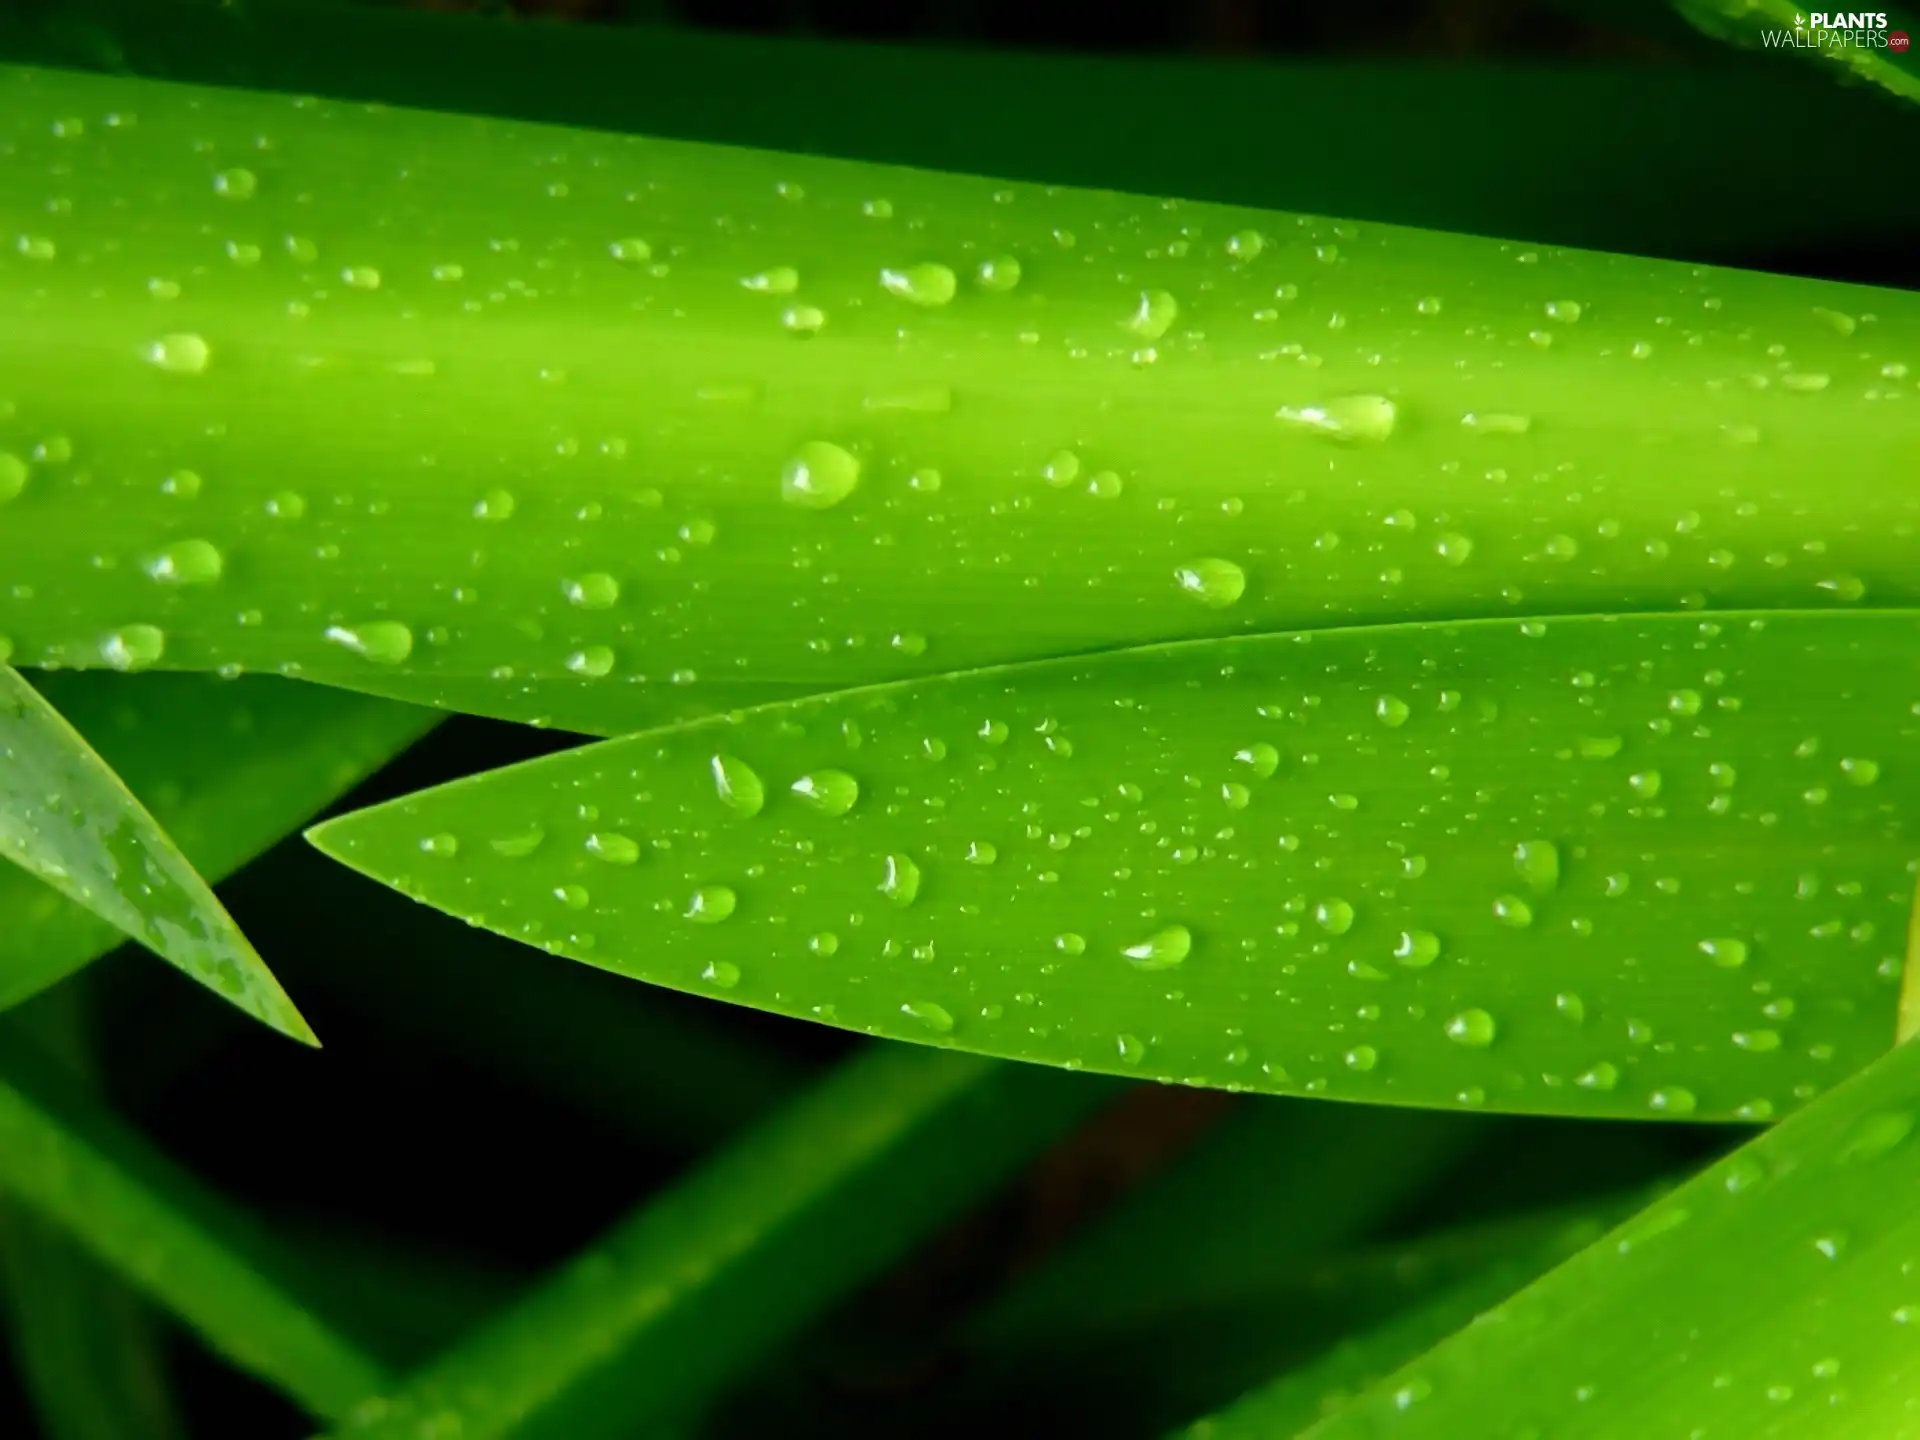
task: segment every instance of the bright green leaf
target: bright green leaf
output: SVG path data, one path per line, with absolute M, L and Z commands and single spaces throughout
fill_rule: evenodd
M 1673 0 L 1678 11 L 1705 33 L 1789 61 L 1809 60 L 1826 65 L 1832 74 L 1868 83 L 1908 101 L 1920 101 L 1920 70 L 1914 69 L 1912 51 L 1891 49 L 1888 38 L 1920 30 L 1920 11 L 1895 5 L 1876 12 L 1806 12 L 1791 0 Z M 1850 22 L 1856 15 L 1867 23 L 1856 28 Z
M 267 677 L 222 681 L 200 676 L 150 675 L 133 679 L 101 674 L 45 674 L 34 677 L 38 688 L 97 750 L 204 877 L 217 883 L 378 768 L 442 718 L 434 713 Z M 8 866 L 0 869 L 0 1010 L 18 1003 L 120 943 L 121 932 Z
M 317 1044 L 309 1027 L 191 863 L 112 770 L 65 720 L 13 669 L 0 664 L 0 845 L 0 854 L 107 921 L 247 1013 L 293 1038 Z
M 300 1295 L 298 1279 L 249 1217 L 232 1209 L 124 1127 L 18 1035 L 16 1026 L 0 1026 L 0 1188 L 75 1240 L 153 1300 L 177 1315 L 228 1361 L 280 1388 L 318 1417 L 335 1417 L 386 1382 L 377 1364 L 331 1328 Z
M 329 854 L 430 904 L 555 952 L 656 983 L 882 1035 L 1139 1077 L 1391 1103 L 1651 1118 L 1760 1119 L 1789 1110 L 1892 1043 L 1920 777 L 1904 760 L 1920 730 L 1920 620 L 1908 612 L 1499 621 L 1318 632 L 1146 649 L 844 693 L 578 749 L 337 818 L 309 833 Z
M 1008 1171 L 1113 1092 L 1103 1084 L 909 1047 L 881 1046 L 857 1057 L 632 1216 L 527 1297 L 389 1395 L 369 1399 L 340 1433 L 378 1440 L 456 1433 L 463 1440 L 576 1440 L 650 1433 L 704 1399 L 740 1368 L 987 1191 Z
M 1909 1139 L 1920 1107 L 1920 1046 L 1903 1046 L 1647 1210 L 1474 1325 L 1372 1389 L 1361 1401 L 1308 1433 L 1316 1440 L 1392 1434 L 1397 1440 L 1542 1432 L 1569 1440 L 1637 1434 L 1779 1435 L 1808 1440 L 1913 1434 L 1913 1323 L 1920 1323 L 1920 1224 L 1910 1200 L 1920 1182 L 1920 1145 Z
M 0 258 L 0 467 L 8 477 L 0 627 L 24 662 L 93 666 L 297 668 L 310 679 L 446 694 L 453 704 L 585 731 L 629 731 L 708 682 L 726 702 L 1141 642 L 1418 616 L 1913 601 L 1919 406 L 1920 296 L 1299 216 L 367 107 L 0 68 L 0 200 L 38 218 Z

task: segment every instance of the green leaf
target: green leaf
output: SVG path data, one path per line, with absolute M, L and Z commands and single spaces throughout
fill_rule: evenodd
M 308 833 L 330 855 L 435 907 L 578 960 L 672 987 L 863 1031 L 1014 1058 L 1200 1084 L 1401 1104 L 1652 1118 L 1761 1119 L 1789 1110 L 1892 1043 L 1920 778 L 1902 759 L 1920 731 L 1920 619 L 1907 612 L 1593 618 L 1356 629 L 1160 647 L 837 694 L 568 751 L 337 818 Z
M 436 693 L 473 710 L 591 732 L 629 731 L 709 682 L 723 702 L 1153 641 L 1423 616 L 1913 601 L 1919 411 L 1920 299 L 1910 294 L 1256 211 L 349 105 L 6 68 L 0 72 L 1 203 L 44 217 L 0 258 L 0 389 L 8 522 L 0 534 L 0 629 L 25 663 L 293 670 L 311 679 Z M 44 212 L 54 182 L 72 207 Z
M 1814 1439 L 1905 1434 L 1911 1423 L 1910 1328 L 1920 1317 L 1913 1273 L 1920 1258 L 1920 1227 L 1910 1202 L 1920 1179 L 1920 1145 L 1910 1140 L 1920 1099 L 1920 1047 L 1904 1045 L 1665 1198 L 1474 1325 L 1372 1389 L 1358 1403 L 1308 1432 L 1316 1440 L 1391 1434 L 1402 1438 L 1519 1434 L 1532 1428 L 1570 1439 L 1631 1434 L 1789 1435 Z
M 315 1045 L 317 1038 L 190 862 L 110 768 L 15 670 L 0 664 L 0 823 L 0 853 L 78 904 L 84 906 L 253 1017 L 294 1038 Z
M 1920 71 L 1913 68 L 1913 53 L 1892 51 L 1886 42 L 1892 33 L 1908 34 L 1920 29 L 1920 11 L 1895 5 L 1864 17 L 1875 22 L 1855 29 L 1837 14 L 1838 23 L 1815 21 L 1789 0 L 1674 0 L 1676 9 L 1701 31 L 1732 43 L 1777 55 L 1783 62 L 1809 60 L 1825 65 L 1830 73 L 1873 85 L 1907 101 L 1920 101 Z
M 438 722 L 437 714 L 263 676 L 229 681 L 197 676 L 155 675 L 45 674 L 34 677 L 39 690 L 85 735 L 201 874 L 217 883 L 326 806 Z M 120 943 L 121 933 L 82 907 L 67 902 L 9 866 L 0 871 L 0 1009 L 10 1008 Z
M 318 1417 L 335 1417 L 386 1382 L 377 1364 L 331 1328 L 299 1294 L 297 1275 L 246 1215 L 236 1212 L 124 1127 L 20 1037 L 17 1025 L 0 1025 L 0 1189 L 63 1231 L 152 1299 L 178 1316 L 227 1360 L 282 1390 Z
M 1640 1199 L 1630 1206 L 1620 1201 L 1576 1207 L 1555 1215 L 1526 1215 L 1330 1261 L 1292 1292 L 1276 1293 L 1271 1300 L 1290 1299 L 1306 1331 L 1308 1318 L 1324 1328 L 1328 1309 L 1364 1318 L 1336 1344 L 1322 1347 L 1302 1346 L 1308 1356 L 1277 1379 L 1179 1432 L 1183 1440 L 1261 1440 L 1294 1435 L 1348 1403 L 1356 1391 L 1371 1385 L 1496 1305 L 1551 1267 L 1594 1242 Z
M 341 1434 L 411 1440 L 423 1433 L 539 1440 L 653 1433 L 705 1399 L 742 1367 L 974 1200 L 1112 1091 L 1106 1085 L 911 1047 L 879 1046 L 865 1052 L 632 1216 L 527 1297 L 392 1394 L 366 1402 Z

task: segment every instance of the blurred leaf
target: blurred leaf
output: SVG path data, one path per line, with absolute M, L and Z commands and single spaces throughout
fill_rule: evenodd
M 204 876 L 217 882 L 307 820 L 437 723 L 441 715 L 270 677 L 219 680 L 202 676 L 81 674 L 35 675 L 37 687 L 83 733 Z M 0 1010 L 18 1003 L 110 949 L 123 937 L 112 927 L 5 866 L 0 871 Z
M 1400 1104 L 1646 1118 L 1763 1119 L 1793 1107 L 1892 1044 L 1919 777 L 1902 759 L 1920 735 L 1920 619 L 1909 613 L 1787 613 L 1411 625 L 1157 647 L 829 695 L 577 749 L 355 812 L 308 832 L 329 855 L 442 910 L 584 962 L 679 989 L 863 1031 L 1026 1060 L 1192 1083 Z
M 209 1193 L 88 1097 L 19 1035 L 17 1023 L 0 1025 L 0 1187 L 186 1323 L 225 1359 L 285 1392 L 318 1417 L 333 1417 L 385 1383 L 378 1365 L 325 1323 L 300 1296 L 297 1277 L 250 1219 Z
M 311 1030 L 212 892 L 163 829 L 82 737 L 13 669 L 0 664 L 0 808 L 0 853 L 77 903 L 89 909 L 242 1010 L 294 1039 L 317 1044 Z
M 993 1188 L 1012 1168 L 1113 1092 L 1097 1082 L 909 1047 L 875 1045 L 632 1216 L 534 1292 L 392 1393 L 363 1405 L 341 1434 L 411 1440 L 422 1433 L 456 1433 L 464 1440 L 576 1440 L 652 1433 L 702 1402 L 752 1360 Z
M 1838 24 L 1817 22 L 1789 0 L 1674 0 L 1676 9 L 1703 32 L 1741 46 L 1773 52 L 1783 61 L 1811 60 L 1827 67 L 1830 73 L 1869 84 L 1908 101 L 1920 101 L 1920 69 L 1915 69 L 1913 51 L 1894 51 L 1886 42 L 1894 34 L 1910 37 L 1920 30 L 1920 12 L 1895 5 L 1874 13 L 1880 23 L 1854 30 L 1843 17 Z M 1818 12 L 1845 17 L 1851 12 Z
M 1549 1432 L 1561 1440 L 1641 1434 L 1825 1437 L 1900 1436 L 1912 1433 L 1914 1348 L 1909 1329 L 1919 1317 L 1920 1223 L 1909 1200 L 1920 1183 L 1920 1146 L 1910 1139 L 1920 1101 L 1920 1046 L 1903 1045 L 1676 1191 L 1309 1432 L 1314 1440 L 1391 1434 L 1408 1439 Z

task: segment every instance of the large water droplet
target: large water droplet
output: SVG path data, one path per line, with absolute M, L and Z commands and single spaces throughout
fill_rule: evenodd
M 696 923 L 715 924 L 728 919 L 735 911 L 738 901 L 736 893 L 731 887 L 720 884 L 698 886 L 690 896 L 685 916 Z
M 1514 850 L 1514 862 L 1517 873 L 1536 894 L 1550 893 L 1557 888 L 1560 880 L 1560 855 L 1556 844 L 1549 840 L 1538 839 L 1520 842 Z
M 374 662 L 384 664 L 399 664 L 408 658 L 413 648 L 414 638 L 411 629 L 402 622 L 387 620 L 374 620 L 354 626 L 329 626 L 325 632 L 326 639 Z
M 5 503 L 18 497 L 25 489 L 29 473 L 26 462 L 18 456 L 9 452 L 0 452 L 0 503 Z
M 634 865 L 640 859 L 640 847 L 637 841 L 628 836 L 615 832 L 593 832 L 585 838 L 584 847 L 590 854 L 607 863 L 622 866 Z
M 892 853 L 884 856 L 879 891 L 895 904 L 904 907 L 911 905 L 917 897 L 920 889 L 922 877 L 920 868 L 912 858 L 902 853 Z
M 199 375 L 207 369 L 211 356 L 211 348 L 203 337 L 195 333 L 174 333 L 162 337 L 148 346 L 145 356 L 151 364 L 168 373 L 186 375 Z
M 258 179 L 254 172 L 244 168 L 233 168 L 214 173 L 213 188 L 216 194 L 231 200 L 241 201 L 252 198 L 257 191 Z
M 1148 290 L 1140 293 L 1136 307 L 1124 323 L 1126 328 L 1142 338 L 1150 341 L 1160 339 L 1173 324 L 1179 313 L 1178 302 L 1172 294 L 1163 290 Z
M 860 465 L 853 455 L 838 445 L 823 441 L 812 441 L 804 443 L 783 468 L 781 480 L 783 498 L 790 503 L 807 509 L 826 509 L 839 504 L 852 494 L 860 479 Z
M 1188 956 L 1192 947 L 1191 933 L 1185 926 L 1176 924 L 1158 931 L 1141 941 L 1124 949 L 1123 954 L 1139 969 L 1153 971 L 1169 969 L 1180 965 Z
M 1445 1031 L 1449 1039 L 1458 1044 L 1472 1048 L 1485 1048 L 1493 1042 L 1496 1034 L 1496 1025 L 1492 1016 L 1483 1009 L 1469 1008 L 1453 1016 L 1446 1024 Z
M 919 306 L 936 308 L 950 303 L 956 292 L 957 284 L 955 274 L 946 264 L 924 263 L 908 267 L 882 269 L 879 281 L 888 292 Z
M 825 769 L 800 777 L 790 787 L 793 794 L 818 813 L 833 817 L 844 815 L 855 805 L 860 793 L 858 781 L 851 775 L 840 770 Z
M 615 260 L 625 264 L 636 265 L 645 263 L 652 258 L 651 246 L 646 240 L 635 237 L 628 237 L 611 241 L 608 247 L 609 253 Z
M 981 260 L 975 269 L 975 279 L 982 289 L 995 293 L 1005 293 L 1012 290 L 1019 284 L 1022 274 L 1022 268 L 1018 260 L 1009 255 L 997 255 Z
M 741 977 L 741 972 L 738 966 L 728 961 L 715 960 L 708 963 L 701 971 L 701 978 L 718 989 L 731 990 L 739 984 Z
M 1288 427 L 1350 442 L 1381 442 L 1392 435 L 1397 419 L 1397 407 L 1393 401 L 1381 395 L 1363 394 L 1338 397 L 1317 405 L 1280 407 L 1275 417 Z
M 717 753 L 710 758 L 710 769 L 718 798 L 730 809 L 745 817 L 757 816 L 764 804 L 765 788 L 760 776 L 744 761 L 729 755 Z
M 145 624 L 135 624 L 119 628 L 103 637 L 98 648 L 105 663 L 116 671 L 131 672 L 147 668 L 158 662 L 164 654 L 166 639 L 164 632 L 157 627 Z
M 488 491 L 473 505 L 472 512 L 474 517 L 484 521 L 501 522 L 511 518 L 516 508 L 516 500 L 512 493 L 504 489 L 496 488 Z
M 151 578 L 162 583 L 174 585 L 193 585 L 208 584 L 218 580 L 223 572 L 223 556 L 215 546 L 203 539 L 187 539 L 170 544 L 148 560 L 144 568 Z
M 1401 932 L 1393 952 L 1395 959 L 1403 966 L 1419 969 L 1429 967 L 1438 957 L 1442 948 L 1440 938 L 1432 932 L 1418 929 Z
M 1269 778 L 1276 773 L 1280 760 L 1277 748 L 1262 740 L 1235 752 L 1235 760 L 1249 767 L 1259 778 Z
M 611 575 L 604 572 L 590 572 L 563 582 L 563 592 L 570 603 L 584 609 L 597 610 L 609 608 L 617 602 L 621 593 L 619 582 Z
M 1857 1122 L 1843 1146 L 1839 1156 L 1843 1161 L 1856 1162 L 1876 1159 L 1888 1153 L 1903 1143 L 1914 1129 L 1915 1117 L 1910 1111 L 1895 1110 L 1870 1113 Z
M 952 1015 L 943 1007 L 931 1001 L 913 1001 L 902 1004 L 901 1011 L 934 1033 L 944 1035 L 952 1032 L 955 1025 Z
M 1336 935 L 1345 934 L 1352 927 L 1355 917 L 1354 907 L 1346 900 L 1336 897 L 1321 901 L 1315 906 L 1314 915 L 1316 922 L 1328 932 Z
M 1526 928 L 1532 924 L 1534 917 L 1532 909 L 1527 901 L 1516 895 L 1503 894 L 1495 898 L 1492 908 L 1494 916 L 1505 924 L 1514 928 Z
M 1244 570 L 1235 562 L 1208 556 L 1175 569 L 1174 577 L 1180 589 L 1210 608 L 1225 608 L 1237 602 L 1245 592 L 1246 578 Z
M 1701 940 L 1698 947 L 1715 965 L 1724 968 L 1736 968 L 1745 964 L 1749 957 L 1749 946 L 1745 941 L 1737 938 L 1720 937 Z

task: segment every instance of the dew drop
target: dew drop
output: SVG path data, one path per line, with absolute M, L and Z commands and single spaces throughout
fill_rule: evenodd
M 1531 429 L 1531 417 L 1519 414 L 1496 412 L 1470 412 L 1463 415 L 1461 422 L 1462 428 L 1472 433 L 1488 435 L 1524 435 Z
M 1637 795 L 1645 799 L 1656 798 L 1661 792 L 1663 783 L 1661 774 L 1655 769 L 1629 775 L 1628 780 L 1629 788 Z
M 975 278 L 980 288 L 993 293 L 1005 293 L 1014 289 L 1021 281 L 1022 269 L 1019 261 L 1012 256 L 1001 254 L 981 260 L 975 269 Z
M 1062 450 L 1053 455 L 1042 467 L 1042 477 L 1048 484 L 1058 488 L 1063 488 L 1073 483 L 1080 473 L 1081 466 L 1078 456 L 1071 451 Z
M 1574 1083 L 1582 1088 L 1602 1092 L 1610 1092 L 1616 1088 L 1620 1077 L 1618 1068 L 1610 1062 L 1601 1061 L 1576 1077 Z
M 1447 1021 L 1445 1031 L 1449 1039 L 1460 1045 L 1472 1048 L 1485 1048 L 1493 1042 L 1496 1032 L 1496 1025 L 1492 1016 L 1483 1009 L 1470 1008 L 1457 1014 Z
M 1864 787 L 1871 786 L 1878 780 L 1880 772 L 1879 764 L 1875 760 L 1853 757 L 1840 759 L 1839 767 L 1845 777 L 1855 786 Z
M 730 962 L 716 960 L 708 963 L 701 972 L 701 978 L 716 988 L 730 991 L 740 983 L 741 972 L 738 966 Z
M 1077 957 L 1086 951 L 1086 942 L 1084 937 L 1074 932 L 1064 932 L 1054 937 L 1054 946 L 1060 953 Z
M 496 522 L 504 521 L 512 517 L 516 508 L 516 499 L 512 493 L 502 488 L 495 488 L 486 492 L 472 507 L 472 516 L 483 521 Z
M 1841 1160 L 1848 1162 L 1870 1161 L 1888 1153 L 1903 1143 L 1914 1129 L 1914 1116 L 1910 1111 L 1877 1111 L 1863 1117 L 1853 1128 L 1840 1153 Z
M 1404 700 L 1392 695 L 1383 695 L 1378 698 L 1375 708 L 1375 714 L 1386 727 L 1396 729 L 1404 725 L 1410 714 L 1410 708 Z
M 1354 907 L 1347 901 L 1338 897 L 1320 901 L 1315 907 L 1314 918 L 1321 927 L 1333 935 L 1346 934 L 1352 927 L 1355 917 Z
M 1265 249 L 1265 239 L 1257 230 L 1247 229 L 1230 234 L 1225 244 L 1226 253 L 1230 259 L 1244 263 L 1257 258 Z
M 609 864 L 627 866 L 637 863 L 640 857 L 640 846 L 633 838 L 616 832 L 595 832 L 588 835 L 583 843 L 588 853 Z
M 1178 302 L 1172 294 L 1163 290 L 1148 290 L 1140 293 L 1136 307 L 1123 323 L 1125 327 L 1141 338 L 1151 341 L 1161 338 L 1173 324 L 1179 313 Z
M 900 1008 L 903 1013 L 934 1033 L 943 1035 L 951 1033 L 955 1026 L 954 1018 L 945 1008 L 931 1001 L 904 1002 Z
M 890 853 L 883 858 L 882 877 L 878 887 L 881 893 L 896 905 L 903 907 L 911 906 L 919 895 L 923 872 L 914 860 L 903 853 Z
M 1515 869 L 1525 883 L 1537 894 L 1547 894 L 1557 889 L 1560 878 L 1560 855 L 1556 844 L 1549 840 L 1538 839 L 1520 842 L 1515 848 L 1514 856 Z
M 297 492 L 290 490 L 281 490 L 270 496 L 262 507 L 270 517 L 277 519 L 298 520 L 306 515 L 307 505 L 305 498 Z
M 585 678 L 596 679 L 603 678 L 611 672 L 615 663 L 615 655 L 610 647 L 603 645 L 591 645 L 569 654 L 564 663 L 568 671 Z
M 1184 925 L 1172 925 L 1156 932 L 1145 939 L 1124 949 L 1123 953 L 1138 969 L 1150 971 L 1166 970 L 1179 966 L 1188 956 L 1192 947 L 1191 932 Z
M 650 261 L 652 257 L 651 245 L 645 240 L 635 237 L 629 237 L 611 241 L 607 249 L 612 258 L 624 264 L 637 265 Z
M 933 308 L 944 306 L 953 299 L 958 285 L 954 272 L 944 264 L 925 263 L 903 268 L 887 268 L 880 271 L 880 283 L 889 293 L 922 307 Z
M 489 846 L 497 854 L 505 858 L 523 858 L 538 849 L 545 840 L 545 831 L 543 827 L 536 825 L 515 833 L 490 839 Z
M 1684 1116 L 1693 1113 L 1697 1107 L 1697 1097 L 1689 1090 L 1678 1086 L 1655 1089 L 1648 1097 L 1648 1108 L 1660 1113 Z
M 1398 963 L 1408 968 L 1423 969 L 1431 965 L 1441 953 L 1442 945 L 1438 936 L 1433 932 L 1415 929 L 1401 932 L 1396 943 L 1393 954 Z
M 844 816 L 854 805 L 859 797 L 860 787 L 855 777 L 843 771 L 827 769 L 802 776 L 791 784 L 791 792 L 815 812 L 831 817 Z
M 1550 319 L 1566 324 L 1576 323 L 1581 317 L 1583 310 L 1579 302 L 1568 300 L 1548 302 L 1545 306 L 1545 312 Z
M 200 375 L 207 369 L 211 356 L 211 348 L 201 335 L 189 332 L 169 334 L 149 345 L 146 351 L 146 359 L 157 368 L 168 373 L 183 375 Z
M 1473 543 L 1470 538 L 1457 532 L 1444 532 L 1435 541 L 1435 551 L 1443 561 L 1454 566 L 1464 565 L 1473 553 Z
M 398 664 L 406 660 L 412 651 L 414 639 L 411 629 L 403 623 L 389 620 L 374 620 L 355 626 L 329 626 L 325 632 L 325 639 L 379 664 Z
M 749 818 L 759 814 L 764 804 L 765 792 L 761 777 L 744 761 L 729 755 L 717 753 L 710 758 L 710 770 L 717 795 L 721 802 L 736 813 Z
M 852 494 L 860 479 L 860 463 L 844 448 L 826 441 L 811 441 L 802 445 L 796 454 L 786 462 L 781 475 L 782 496 L 789 503 L 807 509 L 826 509 L 839 504 Z
M 1240 599 L 1246 588 L 1246 574 L 1238 564 L 1224 559 L 1207 557 L 1176 568 L 1174 577 L 1180 589 L 1208 607 L 1218 609 L 1229 607 Z
M 1737 968 L 1744 965 L 1749 957 L 1749 945 L 1741 939 L 1721 937 L 1705 939 L 1698 942 L 1698 948 L 1713 964 L 1722 968 Z
M 378 269 L 370 266 L 355 266 L 345 268 L 341 273 L 342 280 L 351 288 L 370 291 L 378 289 L 381 284 L 381 275 Z
M 1130 1066 L 1136 1066 L 1141 1063 L 1145 1056 L 1147 1047 L 1138 1037 L 1128 1033 L 1122 1033 L 1116 1037 L 1116 1047 L 1121 1061 Z
M 1260 778 L 1269 778 L 1276 773 L 1280 760 L 1278 749 L 1263 740 L 1243 748 L 1235 753 L 1234 759 L 1250 768 Z
M 201 585 L 213 583 L 221 577 L 224 566 L 223 555 L 214 545 L 203 539 L 187 539 L 169 545 L 150 558 L 144 567 L 149 577 L 158 582 L 171 585 Z
M 1391 437 L 1397 421 L 1397 407 L 1392 400 L 1374 393 L 1337 397 L 1320 405 L 1280 407 L 1275 416 L 1289 428 L 1348 442 L 1381 442 Z
M 743 287 L 757 293 L 780 295 L 791 295 L 799 286 L 799 276 L 797 270 L 789 266 L 778 266 L 743 278 L 740 282 Z
M 1514 928 L 1526 928 L 1532 924 L 1534 917 L 1532 909 L 1527 901 L 1516 895 L 1502 894 L 1493 901 L 1492 909 L 1494 916 L 1504 924 Z
M 716 924 L 728 919 L 737 908 L 738 898 L 735 891 L 729 886 L 717 884 L 697 887 L 690 895 L 684 917 L 696 923 Z
M 569 602 L 582 609 L 599 610 L 610 608 L 618 601 L 621 592 L 619 582 L 612 576 L 604 572 L 590 572 L 563 582 L 562 589 Z
M 10 452 L 0 452 L 0 504 L 14 500 L 24 491 L 29 473 L 25 460 Z
M 565 884 L 555 888 L 552 893 L 557 900 L 570 909 L 579 910 L 585 909 L 591 902 L 590 892 L 584 887 L 576 884 Z
M 448 859 L 456 857 L 459 850 L 459 843 L 456 836 L 446 831 L 422 838 L 419 842 L 419 848 L 423 853 L 437 858 Z
M 258 180 L 254 172 L 244 168 L 234 168 L 214 173 L 213 188 L 216 194 L 231 200 L 242 201 L 252 198 L 258 190 Z
M 1379 1058 L 1377 1049 L 1369 1045 L 1360 1045 L 1346 1052 L 1343 1058 L 1346 1065 L 1354 1071 L 1365 1073 L 1375 1069 Z

